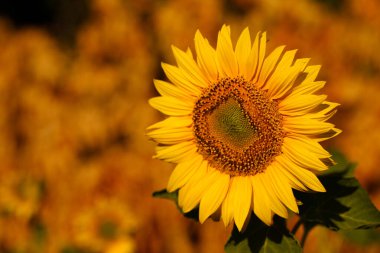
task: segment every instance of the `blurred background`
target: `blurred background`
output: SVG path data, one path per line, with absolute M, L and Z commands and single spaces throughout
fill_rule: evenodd
M 380 2 L 376 0 L 290 0 L 286 1 L 266 0 L 156 0 L 32 0 L 0 1 L 0 252 L 8 253 L 37 252 L 88 253 L 92 252 L 191 253 L 221 252 L 230 232 L 222 224 L 208 221 L 203 226 L 184 218 L 170 201 L 152 198 L 150 193 L 165 187 L 173 165 L 151 159 L 155 145 L 145 137 L 145 128 L 164 117 L 148 106 L 147 99 L 156 95 L 152 79 L 166 79 L 160 67 L 160 61 L 175 63 L 170 49 L 171 43 L 182 49 L 193 48 L 194 33 L 198 28 L 215 45 L 218 30 L 224 22 L 232 26 L 232 36 L 235 40 L 244 27 L 249 26 L 253 37 L 259 30 L 268 32 L 270 49 L 283 44 L 289 49 L 298 49 L 297 57 L 312 57 L 311 64 L 323 64 L 318 80 L 327 80 L 327 85 L 323 92 L 329 94 L 329 100 L 341 103 L 340 112 L 332 119 L 344 133 L 325 145 L 342 150 L 350 160 L 359 163 L 356 175 L 376 206 L 380 208 L 380 101 L 380 18 L 379 14 Z M 305 252 L 380 252 L 380 236 L 378 232 L 364 232 L 359 235 L 334 233 L 322 228 L 315 228 L 307 240 Z

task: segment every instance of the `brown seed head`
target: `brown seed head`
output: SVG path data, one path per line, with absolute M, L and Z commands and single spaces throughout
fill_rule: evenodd
M 253 175 L 263 172 L 276 156 L 280 154 L 284 136 L 284 132 L 282 129 L 282 117 L 278 110 L 278 103 L 269 99 L 265 91 L 256 88 L 254 84 L 245 80 L 241 76 L 236 78 L 224 78 L 220 79 L 209 88 L 203 91 L 202 95 L 198 100 L 195 105 L 193 113 L 193 125 L 195 138 L 199 153 L 215 168 L 232 176 L 243 175 Z

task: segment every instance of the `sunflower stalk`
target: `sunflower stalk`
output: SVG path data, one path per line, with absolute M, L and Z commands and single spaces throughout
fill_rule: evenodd
M 294 226 L 291 231 L 292 234 L 296 234 L 296 233 L 301 226 L 302 225 L 302 221 L 303 220 L 299 219 Z
M 302 248 L 304 247 L 307 237 L 314 226 L 309 226 L 306 224 L 305 226 L 304 224 L 304 229 L 301 239 L 300 244 Z

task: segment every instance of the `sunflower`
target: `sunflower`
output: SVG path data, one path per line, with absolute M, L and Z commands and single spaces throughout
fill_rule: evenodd
M 325 85 L 325 81 L 315 81 L 321 66 L 307 66 L 310 58 L 295 59 L 296 50 L 284 51 L 284 46 L 277 47 L 266 57 L 266 33 L 259 32 L 252 43 L 248 28 L 243 30 L 234 48 L 231 39 L 229 27 L 224 25 L 218 35 L 216 50 L 214 49 L 198 30 L 195 35 L 196 60 L 193 56 L 191 50 L 183 51 L 173 46 L 173 52 L 178 66 L 162 63 L 162 67 L 170 82 L 154 80 L 155 87 L 161 96 L 149 100 L 151 106 L 169 117 L 162 121 L 148 127 L 148 136 L 159 144 L 156 149 L 156 158 L 177 164 L 170 177 L 167 187 L 168 192 L 178 191 L 178 204 L 185 213 L 199 206 L 199 220 L 202 224 L 209 217 L 221 219 L 226 226 L 234 222 L 240 231 L 247 223 L 252 212 L 266 224 L 270 226 L 274 213 L 287 219 L 289 210 L 298 213 L 298 205 L 291 189 L 322 192 L 326 190 L 315 175 L 327 169 L 332 160 L 330 155 L 319 143 L 340 133 L 339 129 L 327 121 L 336 111 L 337 103 L 327 102 L 325 95 L 313 94 Z

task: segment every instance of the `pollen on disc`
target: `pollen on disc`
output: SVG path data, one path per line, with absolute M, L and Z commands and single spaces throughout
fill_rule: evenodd
M 265 92 L 255 87 L 256 86 L 240 77 L 236 78 L 224 78 L 220 79 L 203 92 L 201 96 L 196 103 L 193 112 L 193 119 L 194 135 L 199 153 L 215 168 L 223 172 L 233 176 L 238 175 L 254 175 L 258 173 L 263 172 L 276 156 L 280 154 L 284 136 L 284 132 L 282 129 L 282 118 L 278 110 L 278 103 L 269 99 Z

